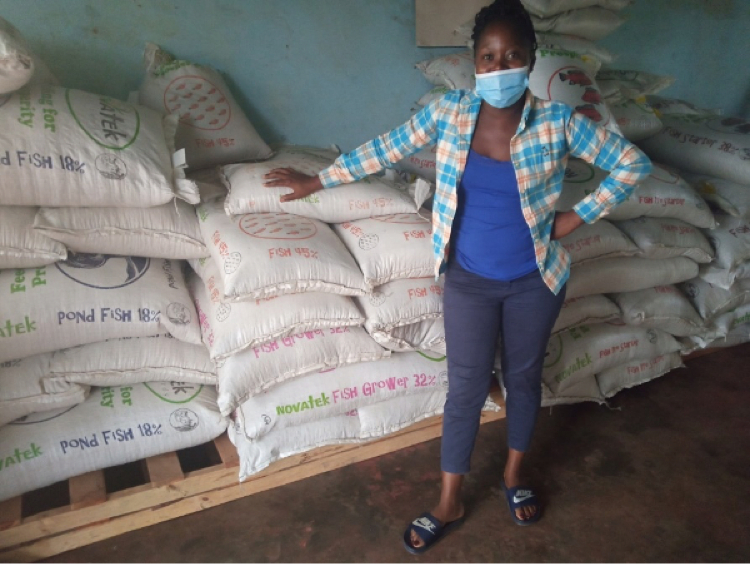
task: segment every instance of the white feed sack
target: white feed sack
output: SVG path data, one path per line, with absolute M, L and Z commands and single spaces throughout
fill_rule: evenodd
M 272 155 L 272 151 L 257 132 L 237 103 L 220 74 L 214 69 L 187 61 L 178 60 L 152 43 L 147 43 L 144 52 L 145 76 L 138 93 L 139 103 L 159 112 L 179 116 L 179 122 L 175 142 L 178 149 L 185 148 L 188 167 L 192 169 L 200 169 L 216 165 L 266 159 Z
M 657 260 L 635 257 L 625 257 L 622 258 L 603 259 L 572 267 L 567 285 L 566 298 L 573 298 L 595 294 L 604 294 L 628 292 L 683 282 L 696 277 L 698 273 L 698 263 L 685 257 Z
M 715 117 L 722 114 L 722 109 L 713 109 L 701 108 L 690 102 L 684 100 L 655 95 L 646 95 L 646 100 L 649 105 L 657 111 L 660 116 L 679 115 L 698 115 Z
M 715 261 L 710 265 L 718 268 L 729 269 L 734 268 L 750 259 L 750 220 L 728 216 L 717 216 L 718 224 L 715 229 L 704 232 L 715 250 Z
M 690 173 L 681 171 L 680 175 L 697 190 L 710 205 L 727 214 L 741 218 L 750 219 L 750 178 L 743 184 L 709 176 Z
M 566 405 L 592 401 L 601 404 L 605 402 L 604 397 L 601 392 L 597 383 L 595 375 L 591 374 L 582 378 L 567 388 L 553 392 L 543 381 L 541 384 L 542 392 L 541 403 L 541 407 L 552 407 L 560 405 Z M 496 376 L 502 392 L 503 398 L 507 400 L 507 390 L 504 386 L 501 370 L 497 369 Z
M 722 314 L 715 318 L 712 325 L 718 335 L 724 337 L 739 327 L 750 323 L 750 303 L 746 303 L 728 312 Z
M 423 148 L 411 155 L 394 164 L 394 169 L 408 173 L 410 173 L 434 183 L 436 182 L 436 159 L 437 145 L 430 145 Z
M 683 367 L 682 357 L 679 352 L 672 352 L 645 359 L 635 359 L 600 372 L 596 376 L 597 383 L 604 397 L 610 398 L 620 391 L 649 381 L 663 375 L 672 370 Z
M 716 340 L 710 343 L 710 347 L 723 348 L 736 346 L 750 342 L 750 322 L 741 325 L 737 325 L 727 333 L 725 337 Z
M 620 319 L 620 309 L 612 300 L 605 296 L 595 294 L 574 298 L 569 298 L 564 301 L 557 319 L 553 328 L 552 333 L 556 333 L 583 324 L 589 325 L 606 322 L 614 321 Z
M 699 314 L 684 294 L 675 285 L 666 285 L 637 291 L 614 294 L 610 296 L 619 307 L 622 313 L 621 320 L 629 325 L 660 329 L 672 335 L 681 337 L 705 334 L 706 330 L 703 318 Z
M 664 259 L 684 256 L 702 264 L 711 262 L 714 257 L 714 250 L 706 237 L 701 230 L 678 219 L 643 217 L 614 223 L 621 230 L 633 240 L 640 250 L 640 256 L 651 259 Z
M 438 86 L 443 86 L 451 90 L 458 89 L 472 90 L 475 85 L 475 68 L 473 51 L 463 51 L 461 52 L 425 60 L 419 62 L 414 66 L 423 73 L 424 78 L 432 84 Z
M 226 303 L 221 300 L 220 280 L 209 268 L 204 271 L 204 280 L 195 275 L 190 277 L 189 284 L 200 321 L 203 340 L 213 359 L 223 359 L 233 354 L 298 333 L 334 327 L 349 327 L 362 326 L 365 320 L 350 297 L 329 293 L 301 293 L 234 303 Z
M 750 279 L 739 280 L 727 289 L 712 285 L 701 278 L 695 278 L 680 285 L 681 290 L 688 298 L 702 318 L 707 322 L 713 321 L 717 316 L 733 310 L 750 302 Z
M 305 374 L 357 363 L 375 361 L 390 356 L 390 352 L 380 346 L 360 327 L 332 327 L 301 332 L 252 347 L 219 362 L 218 404 L 222 414 L 228 415 L 247 399 L 279 384 Z
M 443 278 L 437 281 L 432 276 L 427 278 L 394 280 L 377 288 L 373 293 L 355 299 L 366 318 L 365 329 L 382 346 L 395 351 L 443 351 L 445 347 L 445 339 L 444 324 L 434 322 L 443 318 Z
M 532 13 L 531 18 L 534 28 L 538 32 L 548 32 L 571 35 L 584 38 L 593 41 L 597 41 L 609 35 L 619 28 L 627 19 L 619 12 L 598 6 L 592 6 L 560 13 L 547 17 L 538 17 Z
M 176 259 L 187 259 L 208 257 L 209 253 L 202 237 L 194 207 L 182 201 L 176 201 L 149 208 L 75 208 L 69 207 L 51 208 L 41 207 L 34 222 L 34 231 L 62 243 L 70 250 L 75 252 Z
M 396 397 L 447 387 L 447 364 L 445 360 L 435 361 L 417 353 L 400 353 L 378 361 L 345 366 L 327 371 L 305 375 L 285 382 L 249 399 L 238 408 L 235 413 L 244 434 L 251 439 L 259 438 L 274 430 L 344 414 L 359 407 Z
M 445 86 L 436 86 L 431 89 L 421 97 L 416 103 L 420 106 L 426 106 L 433 101 L 443 96 L 448 93 L 451 89 Z
M 185 284 L 180 262 L 134 257 L 116 257 L 104 255 L 72 255 L 65 261 L 37 270 L 0 270 L 0 304 L 0 362 L 32 355 L 115 338 L 151 336 L 167 332 L 176 338 L 189 343 L 201 344 L 201 337 L 196 312 Z
M 631 142 L 637 142 L 652 136 L 661 131 L 663 125 L 653 108 L 652 108 L 641 99 L 636 100 L 629 100 L 619 103 L 608 103 L 615 120 L 623 136 Z
M 397 213 L 415 213 L 422 202 L 416 202 L 410 197 L 406 186 L 380 176 L 371 175 L 355 182 L 321 190 L 302 199 L 281 203 L 279 197 L 292 192 L 286 187 L 264 187 L 264 176 L 273 169 L 290 167 L 309 175 L 316 175 L 334 162 L 337 154 L 325 150 L 296 146 L 283 147 L 271 160 L 260 163 L 234 164 L 223 167 L 224 180 L 229 191 L 225 203 L 225 212 L 230 215 L 272 212 L 285 212 L 330 223 L 334 223 Z
M 277 429 L 258 440 L 251 440 L 246 437 L 239 422 L 235 421 L 228 426 L 228 437 L 237 449 L 239 460 L 239 481 L 242 482 L 263 470 L 276 461 L 320 447 L 342 444 L 363 442 L 360 438 L 360 422 L 356 411 L 348 414 L 340 415 L 285 428 Z
M 523 5 L 532 14 L 539 17 L 547 17 L 569 11 L 576 10 L 598 6 L 609 10 L 618 11 L 628 7 L 632 2 L 632 0 L 522 0 Z
M 630 238 L 614 225 L 604 218 L 592 224 L 584 224 L 568 235 L 562 238 L 560 242 L 569 255 L 573 264 L 580 264 L 592 260 L 622 256 L 632 256 L 639 253 L 639 249 Z
M 11 360 L 0 363 L 0 427 L 13 421 L 31 414 L 50 411 L 62 408 L 67 408 L 84 401 L 89 391 L 89 387 L 72 384 L 64 384 L 54 391 L 45 390 L 41 381 L 49 372 L 51 352 L 20 359 Z
M 415 213 L 388 215 L 331 225 L 358 264 L 369 287 L 379 286 L 395 279 L 412 278 L 422 278 L 432 275 L 434 271 L 434 260 L 432 242 L 432 226 L 430 221 Z
M 201 232 L 211 254 L 211 259 L 218 268 L 223 288 L 222 301 L 230 302 L 272 297 L 284 294 L 304 292 L 327 292 L 348 295 L 363 295 L 367 289 L 362 272 L 345 246 L 329 225 L 317 220 L 281 212 L 256 213 L 233 217 L 226 215 L 220 201 L 201 204 L 197 209 Z
M 637 186 L 628 198 L 610 211 L 606 218 L 611 221 L 625 220 L 643 216 L 650 217 L 661 217 L 679 219 L 694 226 L 711 229 L 716 225 L 713 214 L 704 199 L 686 182 L 674 173 L 655 163 L 651 174 Z M 567 164 L 563 189 L 556 205 L 557 211 L 566 211 L 571 209 L 586 196 L 596 190 L 609 173 L 593 166 L 580 159 L 571 158 Z
M 72 408 L 31 416 L 0 429 L 0 468 L 2 475 L 0 482 L 0 501 L 85 473 L 203 444 L 221 435 L 227 427 L 227 420 L 220 415 L 216 407 L 214 387 L 192 385 L 188 393 L 183 394 L 179 383 L 160 383 L 121 387 L 94 388 L 86 401 Z
M 700 266 L 699 277 L 707 282 L 724 289 L 729 289 L 736 281 L 750 278 L 750 261 L 744 261 L 731 268 L 727 269 L 716 267 L 711 264 Z
M 547 347 L 543 371 L 543 380 L 553 393 L 561 392 L 585 378 L 634 359 L 652 358 L 664 354 L 679 351 L 681 346 L 674 337 L 661 330 L 629 326 L 622 324 L 607 323 L 590 326 L 583 325 L 552 335 Z
M 536 53 L 537 59 L 529 79 L 529 88 L 534 95 L 545 100 L 556 100 L 566 103 L 579 113 L 586 116 L 596 123 L 616 133 L 621 133 L 595 79 L 600 63 L 597 59 L 569 51 L 541 46 Z
M 170 381 L 217 386 L 216 367 L 204 346 L 184 342 L 165 334 L 150 337 L 115 339 L 57 351 L 53 353 L 48 372 L 43 379 L 44 389 L 48 392 L 55 392 L 73 383 L 95 386 L 120 386 L 157 381 Z
M 618 104 L 628 101 L 640 99 L 645 103 L 644 97 L 661 91 L 672 85 L 675 81 L 674 77 L 661 75 L 635 70 L 622 70 L 606 68 L 600 71 L 596 76 L 599 87 L 608 103 Z
M 33 227 L 34 219 L 37 213 L 37 207 L 15 206 L 1 206 L 0 211 L 0 269 L 34 268 L 44 266 L 65 259 L 67 255 L 67 250 L 63 244 L 35 231 Z
M 654 160 L 697 174 L 713 176 L 742 184 L 750 184 L 750 122 L 735 117 L 678 115 L 665 116 L 661 118 L 664 124 L 662 131 L 656 135 L 639 142 L 639 146 Z
M 0 96 L 20 89 L 30 81 L 35 71 L 35 59 L 26 41 L 18 30 L 5 19 L 0 18 Z
M 198 203 L 198 193 L 194 183 L 185 179 L 183 171 L 172 164 L 176 117 L 163 116 L 146 107 L 133 105 L 105 96 L 52 86 L 28 86 L 8 97 L 0 100 L 0 183 L 4 187 L 0 194 L 0 205 L 96 207 L 151 207 L 169 202 L 176 196 L 192 203 Z

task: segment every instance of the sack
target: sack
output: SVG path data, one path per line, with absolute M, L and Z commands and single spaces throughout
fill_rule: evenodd
M 221 279 L 224 294 L 221 301 L 231 302 L 272 297 L 284 294 L 304 292 L 325 292 L 349 295 L 363 295 L 367 288 L 362 273 L 348 250 L 328 225 L 317 220 L 280 212 L 249 214 L 233 218 L 227 216 L 218 201 L 200 205 L 197 209 L 201 230 Z
M 615 225 L 634 241 L 640 250 L 642 257 L 652 259 L 665 259 L 683 256 L 691 259 L 698 263 L 710 263 L 714 257 L 713 248 L 702 232 L 697 228 L 677 219 L 642 217 L 615 223 Z
M 683 100 L 654 95 L 646 95 L 646 102 L 656 111 L 659 116 L 679 115 L 680 114 L 712 116 L 714 117 L 722 114 L 722 109 L 710 109 L 700 108 L 689 102 Z
M 679 285 L 680 287 L 700 315 L 708 323 L 721 314 L 731 311 L 743 305 L 750 303 L 750 279 L 739 280 L 727 289 L 714 286 L 699 277 Z
M 198 320 L 183 278 L 180 262 L 135 257 L 71 254 L 67 261 L 34 270 L 0 270 L 0 288 L 3 292 L 0 322 L 0 362 L 116 338 L 151 336 L 167 332 L 177 339 L 194 344 L 201 344 Z
M 659 75 L 641 71 L 631 70 L 620 70 L 607 68 L 600 71 L 597 75 L 597 82 L 607 102 L 611 104 L 619 104 L 629 101 L 636 100 L 645 96 L 657 93 L 671 86 L 675 81 L 675 77 Z
M 542 390 L 541 407 L 551 407 L 559 405 L 565 405 L 593 401 L 600 404 L 605 403 L 604 399 L 596 381 L 595 375 L 589 375 L 562 391 L 552 392 L 548 386 L 543 382 L 541 384 Z M 501 372 L 497 371 L 496 376 L 499 383 L 504 399 L 507 399 L 507 391 L 504 385 Z
M 638 247 L 620 230 L 605 219 L 601 219 L 593 224 L 583 224 L 573 232 L 559 240 L 570 256 L 572 264 L 580 264 L 591 260 L 621 256 L 631 256 L 639 253 Z
M 313 373 L 290 380 L 273 387 L 264 393 L 250 398 L 234 412 L 243 432 L 248 439 L 257 439 L 275 430 L 344 414 L 360 407 L 395 397 L 422 392 L 447 386 L 447 365 L 445 360 L 435 361 L 417 353 L 402 353 L 377 361 L 345 366 L 320 373 Z
M 415 64 L 416 68 L 421 71 L 425 79 L 435 86 L 443 86 L 451 90 L 459 89 L 470 90 L 475 87 L 475 67 L 473 50 L 460 52 L 421 61 Z
M 421 149 L 415 153 L 399 161 L 393 165 L 394 169 L 416 175 L 434 183 L 436 182 L 436 159 L 437 145 L 430 145 Z
M 750 176 L 750 122 L 736 117 L 689 115 L 665 115 L 661 117 L 664 127 L 661 132 L 640 142 L 639 146 L 654 160 L 697 174 L 717 177 L 741 184 L 748 184 Z
M 239 422 L 235 421 L 228 427 L 228 437 L 237 449 L 240 464 L 238 481 L 243 482 L 252 476 L 260 472 L 276 461 L 320 447 L 341 444 L 361 442 L 359 417 L 356 412 L 340 415 L 303 424 L 274 430 L 257 440 L 251 440 L 246 437 Z
M 539 17 L 549 17 L 564 12 L 598 6 L 610 10 L 620 11 L 631 4 L 632 0 L 523 0 L 524 7 L 531 13 Z
M 7 147 L 0 152 L 0 205 L 67 207 L 149 207 L 167 203 L 176 196 L 192 203 L 198 203 L 198 194 L 194 183 L 185 179 L 183 171 L 173 166 L 172 157 L 176 117 L 162 116 L 147 108 L 126 103 L 109 97 L 47 85 L 41 86 L 30 85 L 25 87 L 0 103 L 0 146 Z
M 718 316 L 713 321 L 712 325 L 718 335 L 724 337 L 739 327 L 750 323 L 750 302 Z
M 585 378 L 634 359 L 650 358 L 680 350 L 681 346 L 674 337 L 658 329 L 649 329 L 612 323 L 591 326 L 583 325 L 552 335 L 547 347 L 543 371 L 543 380 L 554 394 L 560 393 Z
M 116 339 L 53 352 L 48 371 L 43 380 L 44 390 L 50 393 L 62 390 L 74 383 L 95 386 L 122 386 L 153 382 L 179 382 L 195 384 L 217 385 L 216 367 L 204 346 L 179 341 L 167 333 L 150 337 Z
M 371 289 L 396 279 L 430 277 L 434 272 L 434 257 L 432 247 L 432 223 L 417 214 L 396 214 L 337 224 L 332 226 L 358 264 L 364 276 L 365 283 Z
M 81 404 L 71 408 L 30 416 L 0 429 L 0 441 L 3 478 L 0 482 L 0 501 L 85 473 L 199 445 L 212 440 L 225 431 L 228 422 L 216 410 L 214 388 L 196 385 L 186 394 L 176 392 L 172 384 L 165 382 L 157 384 L 140 384 L 132 387 L 110 388 L 93 388 L 88 399 Z
M 729 269 L 725 269 L 708 264 L 700 266 L 699 277 L 709 283 L 724 289 L 728 289 L 734 284 L 736 280 L 742 280 L 750 278 L 750 260 L 739 264 Z
M 680 337 L 705 334 L 706 329 L 703 319 L 679 289 L 672 285 L 651 288 L 638 291 L 615 294 L 611 296 L 622 312 L 621 320 L 629 325 L 660 329 L 672 335 Z
M 203 241 L 194 207 L 181 200 L 147 209 L 126 208 L 40 208 L 34 223 L 34 231 L 62 243 L 70 250 L 80 253 L 95 253 L 125 256 L 139 256 L 156 258 L 183 259 L 209 257 L 208 249 Z
M 34 73 L 34 59 L 25 40 L 18 30 L 5 19 L 0 18 L 0 95 L 16 91 L 30 81 Z
M 381 347 L 360 327 L 332 327 L 301 332 L 258 345 L 220 361 L 218 405 L 222 414 L 229 415 L 243 402 L 281 383 L 302 375 L 356 363 L 374 361 L 390 356 L 390 352 Z
M 566 34 L 584 38 L 593 41 L 597 41 L 611 34 L 627 20 L 616 11 L 597 6 L 592 6 L 559 13 L 548 17 L 540 17 L 531 13 L 532 24 L 536 32 L 552 32 L 558 34 Z
M 625 138 L 632 142 L 640 141 L 656 134 L 662 129 L 663 125 L 661 121 L 653 109 L 640 99 L 636 100 L 627 100 L 620 103 L 614 103 L 608 102 L 610 109 L 619 128 Z
M 426 106 L 433 101 L 442 97 L 450 91 L 449 87 L 443 86 L 435 86 L 421 97 L 416 103 L 420 106 Z
M 710 343 L 711 348 L 726 348 L 740 345 L 745 343 L 750 342 L 750 323 L 741 325 L 737 325 L 727 333 L 725 337 L 716 340 Z
M 660 217 L 678 219 L 698 227 L 711 229 L 717 224 L 709 207 L 700 195 L 686 182 L 674 173 L 659 165 L 655 165 L 651 174 L 637 186 L 630 196 L 610 211 L 606 218 L 611 221 L 621 221 L 638 217 Z M 566 168 L 563 189 L 556 204 L 556 211 L 568 211 L 585 197 L 597 189 L 608 173 L 591 165 L 580 159 L 570 158 Z
M 31 414 L 52 411 L 73 406 L 84 401 L 89 391 L 89 387 L 70 384 L 62 386 L 54 392 L 44 389 L 42 385 L 42 378 L 48 374 L 51 355 L 50 352 L 21 359 L 15 359 L 0 363 L 0 426 L 6 425 L 12 421 Z
M 570 277 L 567 283 L 566 299 L 597 294 L 604 294 L 628 292 L 683 282 L 697 276 L 699 266 L 693 260 L 683 257 L 660 260 L 654 260 L 636 257 L 624 257 L 626 258 L 603 259 L 572 267 Z
M 422 202 L 415 202 L 406 191 L 406 187 L 380 176 L 369 176 L 355 182 L 321 190 L 302 199 L 281 203 L 279 197 L 292 192 L 287 188 L 271 188 L 264 186 L 264 176 L 272 169 L 290 167 L 307 174 L 316 175 L 322 170 L 332 164 L 337 155 L 329 151 L 304 147 L 287 146 L 283 148 L 271 159 L 262 163 L 228 165 L 223 168 L 224 180 L 229 190 L 225 203 L 225 212 L 230 215 L 251 213 L 284 212 L 331 223 L 356 220 L 376 216 L 403 213 L 415 213 Z
M 411 351 L 416 350 L 429 351 L 445 349 L 445 335 L 443 323 L 437 325 L 433 322 L 443 318 L 443 278 L 436 282 L 433 276 L 419 279 L 406 279 L 394 280 L 377 288 L 373 293 L 355 299 L 366 318 L 365 329 L 383 347 L 396 351 Z
M 726 269 L 732 269 L 745 262 L 750 260 L 750 220 L 728 216 L 717 216 L 718 223 L 716 228 L 710 231 L 705 231 L 704 233 L 715 250 L 715 260 L 711 266 Z
M 600 91 L 595 78 L 599 65 L 598 60 L 569 51 L 541 46 L 536 52 L 537 60 L 529 78 L 529 87 L 532 93 L 539 98 L 564 102 L 599 125 L 619 134 L 619 129 Z
M 221 167 L 214 167 L 195 171 L 190 171 L 186 173 L 187 178 L 194 182 L 198 188 L 201 202 L 210 202 L 216 200 L 225 200 L 227 193 L 227 189 L 224 183 Z
M 614 302 L 605 296 L 597 294 L 567 299 L 563 302 L 560 312 L 551 333 L 556 333 L 583 324 L 590 325 L 598 323 L 614 321 L 620 319 L 620 310 Z
M 180 124 L 177 129 L 175 144 L 178 149 L 185 148 L 188 166 L 193 170 L 223 164 L 270 158 L 272 152 L 257 132 L 235 100 L 221 75 L 212 68 L 177 59 L 153 43 L 147 43 L 144 52 L 145 76 L 138 93 L 139 103 L 161 113 L 172 114 L 179 117 Z
M 679 352 L 673 352 L 646 359 L 636 359 L 601 372 L 596 375 L 596 380 L 604 397 L 610 398 L 620 391 L 649 381 L 661 376 L 674 369 L 684 367 L 681 356 Z
M 729 181 L 704 175 L 698 175 L 682 171 L 679 174 L 712 206 L 727 214 L 741 218 L 750 219 L 750 178 L 746 184 L 739 184 Z
M 330 293 L 302 293 L 235 303 L 222 302 L 218 275 L 204 272 L 205 282 L 197 276 L 191 276 L 189 280 L 190 289 L 199 316 L 203 339 L 212 359 L 223 359 L 246 349 L 256 347 L 294 334 L 334 327 L 363 326 L 364 318 L 350 298 Z
M 37 232 L 32 228 L 37 211 L 37 207 L 12 206 L 14 207 L 0 207 L 0 269 L 12 269 L 41 267 L 66 258 L 67 252 L 64 245 Z

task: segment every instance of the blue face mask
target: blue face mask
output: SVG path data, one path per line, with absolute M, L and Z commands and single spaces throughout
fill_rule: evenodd
M 522 96 L 529 84 L 529 68 L 527 66 L 522 68 L 503 70 L 479 74 L 475 74 L 476 80 L 476 92 L 484 101 L 496 108 L 504 108 L 508 107 L 517 101 Z

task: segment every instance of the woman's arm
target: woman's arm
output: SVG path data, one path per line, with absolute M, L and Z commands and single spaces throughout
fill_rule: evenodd
M 574 111 L 568 122 L 566 132 L 571 155 L 580 158 L 597 167 L 611 172 L 595 191 L 580 201 L 572 210 L 586 223 L 592 223 L 606 215 L 617 205 L 625 200 L 631 195 L 637 184 L 647 177 L 652 169 L 651 161 L 641 150 L 621 136 L 613 133 Z
M 293 192 L 281 197 L 282 202 L 290 201 L 305 197 L 321 189 L 355 181 L 377 172 L 412 154 L 424 146 L 435 141 L 437 137 L 437 124 L 442 105 L 442 98 L 433 101 L 418 112 L 406 123 L 362 145 L 353 151 L 339 156 L 333 164 L 320 172 L 317 176 L 310 176 L 290 168 L 274 169 L 265 175 L 265 187 L 289 187 Z

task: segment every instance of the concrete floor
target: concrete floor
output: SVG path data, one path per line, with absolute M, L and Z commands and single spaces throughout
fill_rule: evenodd
M 482 426 L 474 455 L 474 468 L 467 481 L 467 522 L 420 559 L 431 562 L 705 562 L 750 561 L 750 344 L 691 360 L 689 367 L 616 395 L 611 404 L 615 411 L 592 404 L 558 407 L 541 413 L 533 451 L 528 455 L 530 483 L 537 487 L 546 505 L 543 521 L 525 529 L 513 524 L 499 493 L 498 477 L 502 467 L 505 421 Z M 438 493 L 439 439 L 420 445 L 83 548 L 49 559 L 61 562 L 406 562 L 419 560 L 403 551 L 401 537 L 406 523 L 436 501 Z

